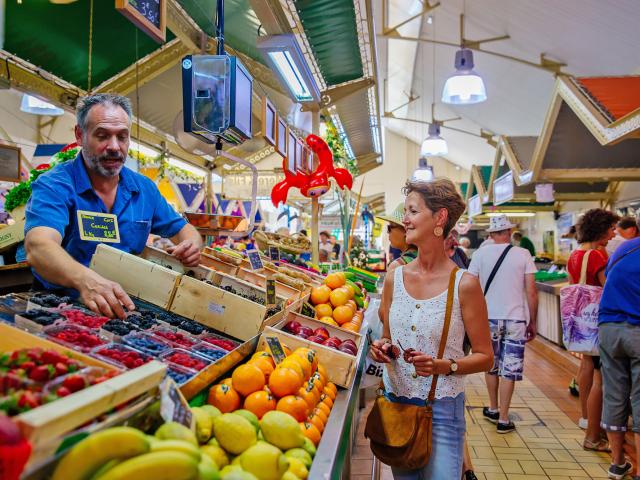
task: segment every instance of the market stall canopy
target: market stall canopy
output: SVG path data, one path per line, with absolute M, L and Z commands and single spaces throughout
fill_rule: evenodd
M 493 202 L 493 190 L 494 182 L 509 172 L 513 173 L 514 185 L 514 201 L 525 202 L 536 202 L 535 183 L 519 184 L 520 175 L 523 170 L 528 170 L 531 163 L 532 156 L 539 137 L 527 136 L 500 136 L 493 165 L 488 186 L 489 198 Z M 610 182 L 593 180 L 588 182 L 559 182 L 553 184 L 555 201 L 610 201 L 613 197 L 612 186 Z
M 471 187 L 467 188 L 465 200 L 468 202 L 469 198 L 475 195 L 480 195 L 482 203 L 487 203 L 489 200 L 489 192 L 488 187 L 490 179 L 491 170 L 491 166 L 482 166 L 472 165 L 470 172 L 470 178 L 468 184 Z

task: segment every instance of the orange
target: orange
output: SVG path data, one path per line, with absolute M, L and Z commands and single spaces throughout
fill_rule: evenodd
M 297 392 L 302 385 L 299 374 L 294 370 L 284 367 L 278 366 L 270 376 L 269 381 L 269 388 L 273 394 L 278 398 L 297 393 Z
M 275 398 L 266 391 L 262 390 L 253 393 L 246 397 L 243 408 L 252 412 L 260 419 L 261 419 L 264 414 L 271 410 L 275 410 L 277 404 Z
M 307 420 L 307 422 L 315 426 L 321 434 L 323 432 L 325 425 L 320 417 L 316 415 L 310 415 Z
M 315 408 L 312 412 L 310 416 L 311 417 L 315 417 L 319 418 L 326 426 L 326 424 L 328 420 L 328 416 L 324 411 L 319 408 Z
M 265 351 L 258 351 L 252 355 L 251 359 L 264 358 L 270 360 L 273 365 L 273 359 L 270 353 Z
M 335 326 L 339 326 L 337 322 L 332 318 L 334 317 L 325 316 L 327 317 L 323 317 L 319 318 L 319 321 L 327 324 Z
M 313 442 L 316 447 L 319 443 L 321 438 L 321 434 L 319 430 L 313 424 L 306 422 L 300 424 L 303 434 Z
M 320 390 L 324 387 L 326 383 L 326 379 L 323 379 L 319 373 L 317 371 L 313 376 L 311 380 L 320 386 Z M 320 393 L 322 393 L 321 390 Z
M 334 397 L 333 395 L 332 400 L 335 400 L 335 396 L 337 396 L 337 394 L 338 390 L 336 385 L 334 383 L 330 382 L 326 384 L 325 387 L 333 391 Z
M 335 273 L 330 273 L 326 278 L 324 282 L 326 286 L 333 290 L 338 288 L 344 285 L 346 281 L 346 279 L 343 274 Z
M 321 379 L 323 385 L 326 384 L 326 383 L 328 379 L 326 370 L 324 366 L 320 364 L 319 364 L 317 369 L 317 373 Z
M 235 390 L 227 385 L 219 384 L 212 387 L 209 392 L 208 399 L 208 403 L 216 407 L 223 413 L 229 413 L 237 410 L 240 406 L 240 397 Z
M 355 302 L 355 301 L 350 299 L 350 300 L 347 301 L 346 306 L 350 307 L 355 317 L 355 313 L 357 312 L 357 306 Z
M 324 388 L 320 381 L 321 380 L 311 379 L 307 387 L 314 390 L 319 402 Z
M 360 329 L 360 326 L 356 324 L 352 321 L 340 325 L 340 327 L 344 329 L 355 333 L 359 333 Z
M 312 364 L 312 372 L 315 373 L 318 367 L 318 358 L 315 350 L 308 348 L 301 347 L 296 349 L 293 353 L 295 355 L 300 356 Z
M 294 395 L 288 395 L 281 398 L 277 403 L 276 410 L 284 412 L 292 416 L 299 422 L 304 421 L 307 417 L 309 409 L 306 402 L 301 397 Z
M 232 388 L 233 388 L 232 378 L 230 377 L 229 377 L 220 382 L 221 384 L 226 385 Z
M 341 288 L 345 289 L 348 293 L 348 295 L 349 299 L 353 299 L 355 295 L 355 291 L 351 285 L 346 284 L 341 287 Z
M 330 295 L 330 301 L 334 308 L 341 306 L 346 304 L 349 299 L 346 290 L 338 288 L 338 289 L 332 291 Z M 334 312 L 335 315 L 335 309 Z
M 286 356 L 287 356 L 291 355 L 292 351 L 291 350 L 287 345 L 283 344 L 282 343 L 282 347 Z
M 329 317 L 333 316 L 332 315 L 333 310 L 330 304 L 326 303 L 322 303 L 317 305 L 316 305 L 315 309 L 316 313 L 316 318 Z
M 300 378 L 300 382 L 303 383 L 306 379 L 304 370 L 299 362 L 291 358 L 287 357 L 284 361 L 280 363 L 279 367 L 288 368 L 293 370 L 298 373 Z M 289 356 L 293 358 L 293 355 Z
M 336 396 L 336 392 L 335 392 L 330 388 L 327 386 L 325 386 L 323 390 L 323 394 L 327 395 L 332 401 L 335 401 Z
M 311 303 L 315 305 L 324 304 L 328 302 L 330 294 L 332 289 L 326 285 L 321 285 L 323 286 L 316 287 L 312 289 L 310 296 Z
M 336 322 L 340 325 L 348 322 L 352 320 L 353 316 L 353 312 L 349 306 L 343 305 L 344 306 L 339 306 L 334 309 L 333 313 L 333 317 Z
M 333 406 L 333 401 L 330 397 L 323 393 L 320 398 L 320 402 L 323 403 L 327 404 L 327 406 L 331 409 Z
M 306 403 L 310 412 L 315 407 L 318 402 L 318 398 L 314 389 L 312 388 L 307 388 L 303 386 L 299 389 L 298 394 Z
M 328 418 L 330 414 L 331 408 L 326 404 L 321 402 L 317 405 L 316 409 L 322 411 L 327 417 Z
M 304 381 L 307 381 L 311 376 L 313 372 L 312 371 L 313 366 L 312 359 L 310 360 L 306 358 L 301 355 L 293 354 L 284 361 L 288 362 L 289 361 L 297 363 L 302 368 L 304 376 Z
M 240 395 L 245 396 L 262 389 L 266 385 L 265 376 L 262 370 L 258 366 L 250 364 L 244 364 L 235 369 L 232 375 L 233 387 Z
M 273 362 L 268 360 L 266 357 L 258 357 L 258 358 L 250 360 L 248 364 L 257 366 L 263 373 L 265 378 L 265 382 L 268 382 L 269 377 L 271 373 L 272 373 L 274 369 Z

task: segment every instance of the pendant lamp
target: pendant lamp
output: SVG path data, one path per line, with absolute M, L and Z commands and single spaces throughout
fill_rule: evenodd
M 442 99 L 442 103 L 462 105 L 467 104 L 472 104 L 484 102 L 487 98 L 485 86 L 483 80 L 474 70 L 473 52 L 469 49 L 464 48 L 456 51 L 455 62 L 455 66 L 456 72 L 448 78 L 443 88 Z
M 440 125 L 437 123 L 430 123 L 428 129 L 428 137 L 422 142 L 421 149 L 421 157 L 436 156 L 446 155 L 448 152 L 447 143 L 440 135 Z

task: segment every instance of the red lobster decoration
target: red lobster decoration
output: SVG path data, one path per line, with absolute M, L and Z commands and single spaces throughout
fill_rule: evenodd
M 286 159 L 283 160 L 283 166 L 285 175 L 285 179 L 274 186 L 271 193 L 272 202 L 276 207 L 281 203 L 286 203 L 289 189 L 293 187 L 300 189 L 302 195 L 309 198 L 314 198 L 319 197 L 326 193 L 330 187 L 329 177 L 333 177 L 341 189 L 347 188 L 351 189 L 353 180 L 352 176 L 345 168 L 334 168 L 333 155 L 327 143 L 321 138 L 315 135 L 311 134 L 306 138 L 306 142 L 310 149 L 318 156 L 319 162 L 318 168 L 314 172 L 309 175 L 299 172 L 293 174 L 287 170 Z

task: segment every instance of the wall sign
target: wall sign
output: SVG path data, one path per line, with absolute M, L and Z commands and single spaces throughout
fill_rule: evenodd
M 288 134 L 289 130 L 287 125 L 285 119 L 278 116 L 277 121 L 276 150 L 283 158 L 287 158 L 287 148 Z
M 479 195 L 477 194 L 470 198 L 468 202 L 468 215 L 470 218 L 474 216 L 482 214 L 482 203 Z
M 277 147 L 277 138 L 278 120 L 276 108 L 270 100 L 265 96 L 262 100 L 262 137 L 270 144 Z
M 159 43 L 164 43 L 166 38 L 166 0 L 116 0 L 115 6 L 122 14 L 154 40 Z
M 109 243 L 120 243 L 117 217 L 116 215 L 97 212 L 93 212 L 78 210 L 77 214 L 80 238 L 85 241 L 89 241 Z
M 514 197 L 514 186 L 513 173 L 510 171 L 495 180 L 493 186 L 493 205 L 499 205 L 511 201 Z
M 20 148 L 15 146 L 0 144 L 0 180 L 11 182 L 20 182 L 21 152 Z
M 251 265 L 252 270 L 259 270 L 264 268 L 264 266 L 258 250 L 253 249 L 246 252 Z
M 296 152 L 297 138 L 292 130 L 288 128 L 287 145 L 288 143 L 287 152 L 287 168 L 289 172 L 295 175 L 296 173 L 297 161 Z

